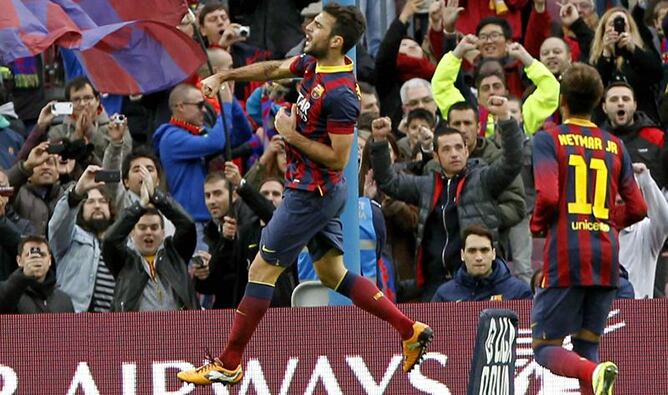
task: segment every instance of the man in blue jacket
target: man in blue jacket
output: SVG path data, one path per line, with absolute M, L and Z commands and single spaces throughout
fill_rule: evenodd
M 464 263 L 457 271 L 453 280 L 447 282 L 439 287 L 431 302 L 462 301 L 472 301 L 522 299 L 529 299 L 533 297 L 530 287 L 524 282 L 512 276 L 504 260 L 496 257 L 496 252 L 493 246 L 493 235 L 484 225 L 473 224 L 465 228 L 463 232 L 463 247 L 461 251 L 461 258 Z
M 198 244 L 202 237 L 204 224 L 211 219 L 210 215 L 206 207 L 203 188 L 207 170 L 206 158 L 223 152 L 226 142 L 221 116 L 219 116 L 214 127 L 209 129 L 204 127 L 205 100 L 200 91 L 192 85 L 180 84 L 175 87 L 170 94 L 169 100 L 172 116 L 169 123 L 161 125 L 154 134 L 153 139 L 154 150 L 159 157 L 166 174 L 169 191 L 176 201 L 190 214 L 197 224 L 198 236 Z M 249 138 L 252 132 L 249 128 L 237 128 L 232 132 L 233 106 L 231 93 L 220 91 L 223 98 L 223 111 L 225 111 L 226 127 L 230 129 L 232 146 L 237 146 Z

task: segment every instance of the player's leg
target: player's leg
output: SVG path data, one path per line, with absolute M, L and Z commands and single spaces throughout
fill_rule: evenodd
M 219 357 L 225 369 L 236 369 L 240 364 L 243 353 L 257 326 L 269 307 L 273 296 L 276 281 L 285 268 L 268 263 L 259 252 L 249 268 L 249 279 L 244 296 L 237 307 L 226 347 Z
M 563 339 L 567 336 L 579 330 L 582 325 L 582 306 L 585 294 L 583 288 L 538 288 L 532 308 L 531 316 L 533 341 L 532 346 L 536 362 L 548 369 L 553 373 L 561 376 L 575 378 L 589 383 L 588 387 L 583 387 L 583 395 L 587 395 L 586 388 L 591 388 L 591 379 L 597 364 L 579 356 L 576 352 L 567 350 L 562 347 Z
M 408 372 L 419 363 L 433 337 L 433 331 L 425 324 L 414 321 L 403 314 L 378 288 L 375 284 L 368 279 L 346 270 L 343 262 L 342 247 L 342 237 L 340 237 L 340 221 L 333 220 L 309 245 L 316 272 L 324 285 L 351 299 L 356 306 L 387 322 L 395 328 L 401 336 L 404 353 L 404 359 L 403 370 Z
M 249 269 L 249 280 L 246 287 L 245 293 L 236 310 L 227 344 L 222 354 L 217 358 L 211 359 L 204 365 L 196 369 L 179 372 L 176 376 L 182 381 L 198 385 L 207 385 L 217 382 L 229 385 L 233 385 L 239 383 L 243 377 L 243 371 L 240 363 L 243 353 L 257 326 L 268 309 L 273 295 L 275 284 L 284 267 L 270 264 L 258 253 Z
M 596 287 L 588 287 L 584 303 L 584 311 L 582 329 L 573 335 L 573 341 L 574 351 L 593 362 L 597 364 L 592 376 L 588 389 L 592 393 L 596 395 L 612 395 L 618 372 L 618 368 L 613 362 L 607 361 L 600 363 L 598 354 L 600 338 L 604 331 L 609 312 L 616 294 L 616 289 L 612 288 Z M 587 388 L 587 383 L 581 382 L 581 389 Z
M 245 293 L 235 313 L 230 334 L 226 348 L 219 357 L 201 367 L 194 370 L 181 372 L 176 376 L 183 381 L 203 385 L 219 382 L 229 385 L 238 383 L 243 375 L 240 363 L 243 353 L 259 322 L 269 308 L 277 279 L 284 269 L 294 261 L 303 247 L 324 225 L 314 212 L 309 193 L 287 189 L 281 205 L 277 208 L 268 224 L 263 229 L 260 242 L 260 249 L 249 270 L 249 280 Z

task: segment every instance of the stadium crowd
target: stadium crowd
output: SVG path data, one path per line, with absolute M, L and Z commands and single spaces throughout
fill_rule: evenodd
M 560 123 L 559 103 L 560 75 L 574 62 L 588 63 L 598 70 L 606 90 L 593 122 L 622 139 L 633 163 L 634 173 L 648 207 L 647 218 L 619 232 L 621 272 L 618 298 L 665 298 L 668 282 L 665 243 L 668 233 L 668 154 L 664 136 L 668 121 L 668 0 L 565 0 L 561 3 L 533 0 L 359 0 L 369 28 L 356 48 L 356 67 L 361 103 L 358 132 L 360 258 L 362 274 L 375 280 L 381 290 L 396 303 L 523 299 L 542 281 L 543 239 L 529 230 L 536 191 L 532 166 L 532 135 Z M 195 39 L 202 36 L 211 65 L 170 89 L 144 95 L 118 96 L 98 92 L 64 50 L 53 48 L 35 57 L 19 59 L 0 69 L 0 313 L 145 311 L 237 307 L 247 285 L 248 266 L 258 252 L 261 230 L 281 203 L 288 160 L 284 139 L 275 131 L 274 118 L 280 108 L 297 101 L 296 80 L 224 83 L 217 100 L 202 96 L 201 81 L 215 73 L 260 61 L 299 55 L 304 46 L 304 29 L 322 9 L 322 3 L 309 0 L 191 2 L 197 19 L 186 14 L 178 28 Z M 271 306 L 290 306 L 292 292 L 299 283 L 316 277 L 306 249 L 278 281 Z M 71 113 L 55 111 L 57 102 L 72 102 Z M 509 113 L 490 97 L 507 97 Z M 446 135 L 435 145 L 434 134 Z

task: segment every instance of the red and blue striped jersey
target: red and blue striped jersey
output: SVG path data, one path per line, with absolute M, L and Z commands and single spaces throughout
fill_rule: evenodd
M 536 190 L 536 201 L 530 226 L 533 234 L 545 233 L 543 287 L 598 286 L 618 286 L 619 256 L 618 229 L 628 226 L 645 217 L 647 208 L 634 177 L 630 158 L 621 140 L 590 122 L 578 119 L 569 119 L 564 124 L 536 133 L 533 142 L 533 168 Z M 616 202 L 618 195 L 623 199 L 624 205 Z
M 297 131 L 312 140 L 331 146 L 329 134 L 352 134 L 360 111 L 360 97 L 351 59 L 347 58 L 344 66 L 319 66 L 313 56 L 301 55 L 290 66 L 291 73 L 303 78 L 297 88 L 298 93 L 297 108 Z M 288 164 L 286 173 L 287 187 L 292 188 L 325 193 L 342 180 L 344 172 L 331 169 L 313 160 L 297 149 L 288 145 L 286 149 Z

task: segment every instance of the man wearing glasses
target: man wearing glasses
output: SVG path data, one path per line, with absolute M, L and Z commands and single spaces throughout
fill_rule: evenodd
M 206 206 L 203 188 L 205 178 L 208 172 L 206 158 L 223 153 L 226 143 L 226 139 L 220 115 L 212 128 L 204 127 L 204 119 L 206 111 L 205 100 L 201 92 L 196 87 L 186 84 L 180 84 L 173 88 L 168 99 L 172 115 L 169 122 L 160 126 L 153 135 L 153 147 L 160 160 L 165 172 L 170 192 L 177 202 L 181 204 L 196 222 L 198 233 L 198 247 L 200 243 L 204 226 L 211 218 Z M 233 119 L 230 102 L 232 98 L 228 88 L 220 90 L 223 97 L 226 125 L 231 132 L 231 146 L 236 146 L 247 140 L 250 136 L 232 127 Z
M 110 141 L 109 131 L 110 119 L 108 115 L 100 104 L 100 95 L 86 78 L 80 77 L 71 80 L 65 88 L 65 100 L 71 102 L 73 106 L 72 114 L 63 116 L 61 123 L 58 118 L 51 122 L 51 126 L 48 131 L 48 141 L 56 142 L 65 139 L 72 141 L 81 139 L 94 145 L 94 153 L 101 162 L 105 150 Z M 128 154 L 132 148 L 132 140 L 126 124 L 123 134 L 123 153 Z

